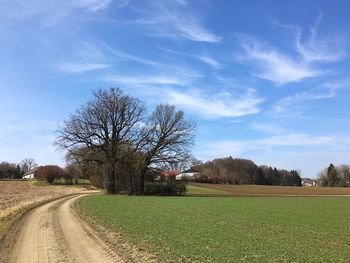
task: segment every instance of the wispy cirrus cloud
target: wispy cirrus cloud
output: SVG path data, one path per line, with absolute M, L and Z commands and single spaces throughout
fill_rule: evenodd
M 109 64 L 89 63 L 78 64 L 76 63 L 61 63 L 63 64 L 58 64 L 54 67 L 58 68 L 56 69 L 64 73 L 71 74 L 78 74 L 100 69 L 104 69 L 110 67 L 110 65 Z
M 259 113 L 261 109 L 259 105 L 264 101 L 264 98 L 258 96 L 256 91 L 253 89 L 247 89 L 243 95 L 236 95 L 229 92 L 222 92 L 215 95 L 204 95 L 203 91 L 197 89 L 193 89 L 185 92 L 169 89 L 165 91 L 166 98 L 173 104 L 190 112 L 192 112 L 198 115 L 202 118 L 212 118 L 235 117 L 240 117 Z
M 305 79 L 320 76 L 322 72 L 315 69 L 307 63 L 299 59 L 292 58 L 292 57 L 279 51 L 273 47 L 264 45 L 258 40 L 250 38 L 241 38 L 241 47 L 243 48 L 244 54 L 238 58 L 243 62 L 251 63 L 256 70 L 256 71 L 251 74 L 260 78 L 268 80 L 278 85 L 282 85 L 301 81 Z
M 293 116 L 302 117 L 302 112 L 301 114 L 302 106 L 299 105 L 306 101 L 320 100 L 325 99 L 329 99 L 335 97 L 337 93 L 340 89 L 348 88 L 350 82 L 346 80 L 345 81 L 327 82 L 318 87 L 308 91 L 302 92 L 289 96 L 287 96 L 277 101 L 272 107 L 270 112 L 276 116 L 285 117 L 289 117 Z
M 80 41 L 73 50 L 73 58 L 70 58 L 69 61 L 59 62 L 55 63 L 53 66 L 57 70 L 63 73 L 74 74 L 84 73 L 85 72 L 95 70 L 108 68 L 112 67 L 121 62 L 128 61 L 136 62 L 136 63 L 149 66 L 159 67 L 163 66 L 161 64 L 152 60 L 137 56 L 124 52 L 115 49 L 104 43 L 92 43 L 85 41 Z
M 188 57 L 193 58 L 206 64 L 210 66 L 215 69 L 219 69 L 222 68 L 222 64 L 219 61 L 208 55 L 202 55 L 186 53 L 177 51 L 172 49 L 166 48 L 159 46 L 160 49 L 169 53 L 181 56 L 185 56 Z
M 286 25 L 276 22 L 274 24 L 292 31 L 295 36 L 294 53 L 283 52 L 274 46 L 264 43 L 260 40 L 250 37 L 241 35 L 239 38 L 244 54 L 239 57 L 242 62 L 246 62 L 256 69 L 252 74 L 260 78 L 268 80 L 278 85 L 282 85 L 290 83 L 303 81 L 304 79 L 324 76 L 331 71 L 321 70 L 317 67 L 319 63 L 333 63 L 344 59 L 345 53 L 344 43 L 347 42 L 344 35 L 338 35 L 330 37 L 319 38 L 318 34 L 319 26 L 323 16 L 321 12 L 316 20 L 315 24 L 310 29 L 309 34 L 303 37 L 302 30 L 299 26 L 293 25 Z
M 173 38 L 181 38 L 194 41 L 201 42 L 215 43 L 220 41 L 221 37 L 218 36 L 204 27 L 202 21 L 192 13 L 188 12 L 184 7 L 188 7 L 188 3 L 184 1 L 177 2 L 157 1 L 150 1 L 145 5 L 133 5 L 132 8 L 142 16 L 138 19 L 133 21 L 133 23 L 146 29 L 153 35 L 162 37 Z
M 238 156 L 254 151 L 267 151 L 267 149 L 272 149 L 275 147 L 306 147 L 329 146 L 337 140 L 337 138 L 333 136 L 313 136 L 308 134 L 302 133 L 284 133 L 286 134 L 276 135 L 270 136 L 255 140 L 222 140 L 208 143 L 204 147 L 205 151 L 218 156 L 227 156 L 234 155 Z
M 211 57 L 202 55 L 197 55 L 193 57 L 197 58 L 196 59 L 205 63 L 216 69 L 218 69 L 222 68 L 222 64 L 215 59 Z
M 290 28 L 294 30 L 296 35 L 295 40 L 295 44 L 297 52 L 301 55 L 304 61 L 312 63 L 313 62 L 322 62 L 326 63 L 335 62 L 340 60 L 344 58 L 345 54 L 344 45 L 347 42 L 344 36 L 340 35 L 336 35 L 331 37 L 320 39 L 318 36 L 318 30 L 324 14 L 320 12 L 313 26 L 311 26 L 309 35 L 303 42 L 302 35 L 302 31 L 299 27 L 295 26 L 290 26 Z
M 96 12 L 106 8 L 114 1 L 115 5 L 122 7 L 127 4 L 128 1 L 124 0 L 73 0 L 69 1 L 41 0 L 28 0 L 24 1 L 18 0 L 13 0 L 11 1 L 3 1 L 0 5 L 0 11 L 1 15 L 0 20 L 3 24 L 7 24 L 20 20 L 25 20 L 35 18 L 43 24 L 46 25 L 53 25 L 61 21 L 61 20 L 75 12 Z
M 137 76 L 121 75 L 116 74 L 114 75 L 107 75 L 103 77 L 103 81 L 110 83 L 116 83 L 122 85 L 140 86 L 145 85 L 184 85 L 188 82 L 182 78 L 178 77 L 174 75 L 135 75 Z
M 254 130 L 255 130 L 270 134 L 282 134 L 286 132 L 286 129 L 281 126 L 277 124 L 271 123 L 259 123 L 255 122 L 250 125 L 250 127 Z

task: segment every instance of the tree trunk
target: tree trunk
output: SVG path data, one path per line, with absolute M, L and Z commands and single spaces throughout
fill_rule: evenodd
M 111 165 L 108 169 L 108 171 L 106 183 L 106 190 L 108 194 L 116 194 L 115 176 L 115 165 Z
M 143 195 L 144 194 L 145 180 L 145 175 L 147 170 L 146 168 L 142 168 L 140 172 L 140 176 L 139 189 L 139 194 Z

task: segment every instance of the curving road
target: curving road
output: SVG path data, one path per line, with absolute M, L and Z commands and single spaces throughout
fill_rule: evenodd
M 18 232 L 14 246 L 9 257 L 9 262 L 27 263 L 66 262 L 82 262 L 86 263 L 93 262 L 119 262 L 118 258 L 107 247 L 75 214 L 71 206 L 73 202 L 85 195 L 72 196 L 47 203 L 32 210 L 25 216 L 20 224 Z

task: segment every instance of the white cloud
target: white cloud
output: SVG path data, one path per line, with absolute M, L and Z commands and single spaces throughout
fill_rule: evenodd
M 211 66 L 216 69 L 220 69 L 222 67 L 221 63 L 220 63 L 216 60 L 208 56 L 204 56 L 196 55 L 195 58 Z
M 276 50 L 271 47 L 264 47 L 262 44 L 255 40 L 251 40 L 249 41 L 245 40 L 241 41 L 241 45 L 244 51 L 244 55 L 240 57 L 243 61 L 253 62 L 258 71 L 253 73 L 257 77 L 271 81 L 278 85 L 281 85 L 294 82 L 298 82 L 308 78 L 319 76 L 322 72 L 314 69 L 308 64 L 304 62 L 291 57 Z
M 255 122 L 251 124 L 251 128 L 255 130 L 256 130 L 271 134 L 281 134 L 286 132 L 286 129 L 279 125 L 271 123 L 257 123 Z
M 301 109 L 298 105 L 305 101 L 328 99 L 335 97 L 338 90 L 341 89 L 347 88 L 348 81 L 339 81 L 337 82 L 325 82 L 322 86 L 313 89 L 309 91 L 298 93 L 294 95 L 285 97 L 277 101 L 272 107 L 271 111 L 274 115 L 286 117 L 289 116 L 301 116 Z
M 168 75 L 142 75 L 130 76 L 112 75 L 108 75 L 104 77 L 103 76 L 103 80 L 107 82 L 111 82 L 120 84 L 125 85 L 130 85 L 134 86 L 147 85 L 147 84 L 152 85 L 183 85 L 185 84 L 185 80 L 180 78 L 176 76 Z
M 316 20 L 315 24 L 310 29 L 310 33 L 307 39 L 302 41 L 302 30 L 295 26 L 290 27 L 295 30 L 296 38 L 295 43 L 297 51 L 302 55 L 304 61 L 309 62 L 335 62 L 343 59 L 345 54 L 344 50 L 342 46 L 345 41 L 344 37 L 340 36 L 335 36 L 327 38 L 321 39 L 318 38 L 318 29 L 320 24 L 323 17 L 323 13 L 320 13 Z
M 160 63 L 140 57 L 136 56 L 123 52 L 117 50 L 104 43 L 93 43 L 82 41 L 74 48 L 73 59 L 71 56 L 69 61 L 75 60 L 75 62 L 64 62 L 56 63 L 54 66 L 57 70 L 63 72 L 63 73 L 76 74 L 99 69 L 103 69 L 111 67 L 115 64 L 124 61 L 131 61 L 145 65 L 157 67 L 163 67 Z
M 238 156 L 250 153 L 256 151 L 261 151 L 265 152 L 274 151 L 274 147 L 307 147 L 330 146 L 332 143 L 336 142 L 337 138 L 332 136 L 311 136 L 306 134 L 300 133 L 287 133 L 280 135 L 275 135 L 255 140 L 224 140 L 212 142 L 205 145 L 203 150 L 208 153 L 212 156 Z
M 167 97 L 171 103 L 187 110 L 188 111 L 193 112 L 203 118 L 239 117 L 259 113 L 261 110 L 259 106 L 264 100 L 263 98 L 257 96 L 255 89 L 248 89 L 244 95 L 235 96 L 235 95 L 228 92 L 222 93 L 212 96 L 204 95 L 202 91 L 195 89 L 187 92 L 171 90 L 165 91 Z
M 92 63 L 84 64 L 66 63 L 62 63 L 64 64 L 60 64 L 56 65 L 56 68 L 60 71 L 64 73 L 73 74 L 77 74 L 95 70 L 102 69 L 110 67 L 110 65 L 106 64 Z
M 155 61 L 141 57 L 137 56 L 124 52 L 118 50 L 106 44 L 103 44 L 102 46 L 103 50 L 107 51 L 107 52 L 115 57 L 115 59 L 122 60 L 127 60 L 136 62 L 141 64 L 159 67 L 162 67 L 163 65 Z
M 162 1 L 151 1 L 147 7 L 134 7 L 135 10 L 142 14 L 141 18 L 133 22 L 151 31 L 153 35 L 172 38 L 182 38 L 194 41 L 214 43 L 215 42 L 219 42 L 221 38 L 208 30 L 204 27 L 197 17 L 183 9 L 179 9 L 177 8 L 186 6 L 182 0 L 182 4 L 174 2 L 173 3 Z
M 208 55 L 203 55 L 191 54 L 177 51 L 172 49 L 166 48 L 159 46 L 160 49 L 169 53 L 181 56 L 185 56 L 193 58 L 204 63 L 209 65 L 215 69 L 219 69 L 222 68 L 222 64 L 217 60 L 213 58 Z
M 106 8 L 111 4 L 113 0 L 73 0 L 67 1 L 45 0 L 28 0 L 24 1 L 20 0 L 13 0 L 9 1 L 3 1 L 0 5 L 0 13 L 2 14 L 0 20 L 4 25 L 19 20 L 26 20 L 32 18 L 37 18 L 43 25 L 52 25 L 57 23 L 74 12 L 79 12 L 83 11 L 92 12 L 96 12 Z M 122 6 L 127 1 L 123 0 L 121 1 L 117 1 L 116 5 Z
M 87 9 L 88 11 L 95 12 L 104 9 L 109 5 L 111 4 L 113 0 L 77 0 L 77 6 Z M 128 2 L 129 1 L 124 0 L 123 1 L 119 1 L 119 7 L 125 6 Z
M 244 62 L 248 62 L 258 70 L 252 74 L 258 77 L 271 81 L 278 85 L 282 85 L 295 82 L 299 82 L 305 79 L 310 78 L 318 77 L 326 75 L 330 71 L 320 70 L 315 67 L 321 63 L 333 63 L 342 60 L 345 56 L 345 51 L 344 46 L 347 41 L 343 35 L 336 35 L 320 38 L 318 35 L 318 28 L 322 19 L 322 14 L 321 12 L 312 28 L 311 26 L 310 33 L 304 38 L 301 30 L 299 26 L 291 25 L 286 25 L 275 22 L 273 23 L 279 26 L 292 31 L 295 36 L 295 45 L 292 53 L 282 52 L 270 45 L 264 44 L 259 40 L 243 35 L 239 37 L 244 54 L 239 58 Z

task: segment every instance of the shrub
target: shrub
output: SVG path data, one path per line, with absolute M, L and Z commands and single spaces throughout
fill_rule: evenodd
M 186 186 L 184 182 L 164 181 L 162 182 L 149 182 L 145 184 L 145 195 L 168 195 L 166 196 L 175 195 L 181 195 L 186 192 Z

